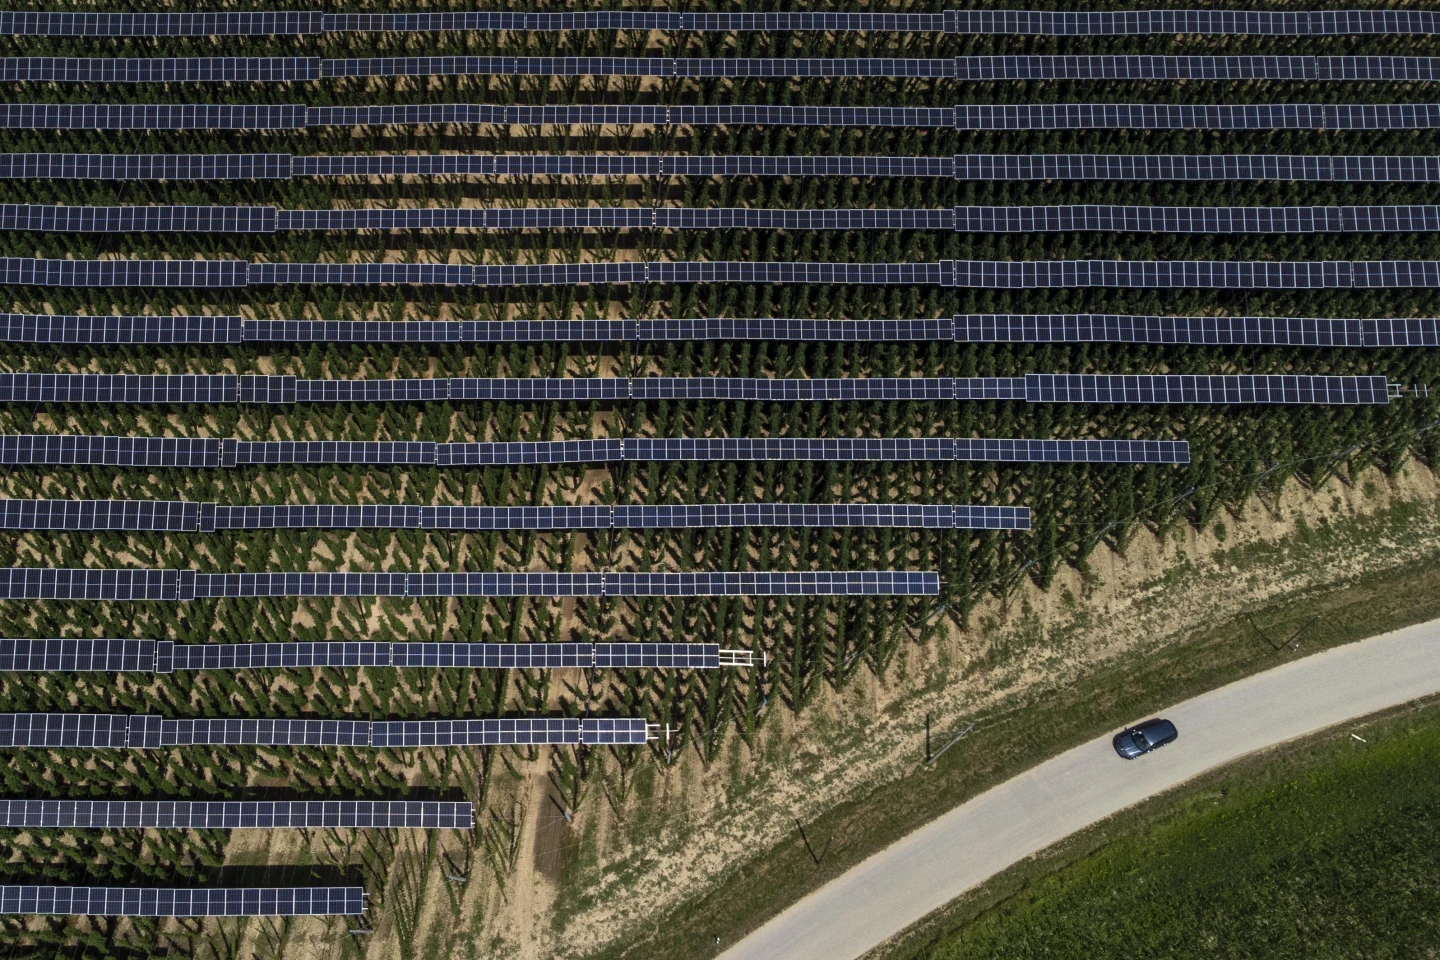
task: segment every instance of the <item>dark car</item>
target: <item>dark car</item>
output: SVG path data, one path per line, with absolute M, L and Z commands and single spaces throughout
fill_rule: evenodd
M 1126 759 L 1132 759 L 1154 750 L 1175 740 L 1179 734 L 1174 724 L 1167 720 L 1158 718 L 1149 720 L 1121 732 L 1114 737 L 1112 743 L 1119 756 Z

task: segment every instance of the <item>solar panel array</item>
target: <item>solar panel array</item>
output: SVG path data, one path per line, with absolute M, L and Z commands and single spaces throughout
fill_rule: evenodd
M 442 467 L 554 463 L 806 460 L 846 462 L 855 461 L 1033 460 L 1051 462 L 1189 463 L 1189 445 L 1182 441 L 1116 440 L 1055 440 L 916 438 L 652 438 L 517 442 L 432 443 L 423 442 L 256 441 L 44 435 L 0 435 L 0 466 L 47 465 L 104 465 L 120 467 L 230 467 L 241 465 L 319 463 L 432 465 Z
M 19 829 L 73 828 L 78 829 L 240 829 L 371 828 L 469 829 L 475 825 L 472 802 L 401 801 L 123 801 L 49 800 L 0 800 L 0 827 Z
M 932 285 L 994 289 L 1110 287 L 1123 288 L 1259 288 L 1280 289 L 1440 287 L 1440 260 L 1346 261 L 1135 261 L 1109 260 L 1021 261 L 941 261 L 933 263 L 839 263 L 719 261 L 697 262 L 628 262 L 479 266 L 389 263 L 351 264 L 248 264 L 238 261 L 41 260 L 26 258 L 0 258 L 0 284 L 64 287 L 230 287 L 283 284 L 495 286 L 499 287 L 647 283 L 846 284 L 903 286 Z
M 1385 405 L 1390 396 L 1385 378 L 1366 376 L 1212 376 L 1172 375 L 1166 376 L 1028 375 L 1025 379 L 1027 397 L 1035 402 L 1101 403 L 1273 404 Z
M 300 916 L 361 915 L 365 910 L 365 895 L 362 887 L 307 887 L 191 889 L 177 888 L 40 886 L 0 885 L 0 914 L 159 917 Z
M 1350 104 L 1171 104 L 1139 103 L 967 104 L 954 107 L 869 107 L 746 105 L 689 106 L 588 104 L 541 106 L 467 104 L 337 107 L 307 107 L 303 105 L 179 105 L 31 104 L 0 104 L 0 129 L 149 130 L 302 130 L 312 126 L 400 126 L 461 124 L 515 126 L 591 125 L 852 127 L 949 128 L 964 130 L 1122 129 L 1326 130 L 1429 129 L 1440 127 L 1440 103 Z
M 642 529 L 748 526 L 867 527 L 921 527 L 931 529 L 1029 529 L 1029 508 L 886 503 L 872 504 L 797 504 L 775 503 L 644 506 L 457 506 L 308 504 L 235 506 L 175 501 L 0 500 L 0 530 L 122 530 L 172 532 L 210 532 L 221 530 L 294 529 L 412 529 L 476 531 L 505 530 Z M 1023 397 L 1026 383 L 1020 379 L 1020 390 Z
M 830 572 L 610 572 L 572 573 L 545 572 L 403 573 L 198 573 L 191 570 L 35 568 L 11 567 L 0 571 L 0 599 L 37 599 L 125 601 L 142 600 L 176 601 L 231 597 L 332 596 L 479 597 L 791 596 L 938 595 L 938 573 L 885 570 Z
M 1440 58 L 1409 56 L 1326 56 L 1006 55 L 945 58 L 739 58 L 480 56 L 426 56 L 323 59 L 316 57 L 199 57 L 151 58 L 0 57 L 0 80 L 12 82 L 169 83 L 305 82 L 327 78 L 421 76 L 623 76 L 675 78 L 834 77 L 948 78 L 973 81 L 1069 79 L 1140 80 L 1219 80 L 1264 79 L 1332 81 L 1432 81 L 1440 77 Z
M 1282 35 L 1429 34 L 1440 32 L 1440 20 L 1432 10 L 1261 11 L 1192 9 L 1105 11 L 951 10 L 936 14 L 851 12 L 695 13 L 660 11 L 600 10 L 561 13 L 471 12 L 387 14 L 326 14 L 314 11 L 203 13 L 112 13 L 0 12 L 0 33 L 63 36 L 161 36 L 294 35 L 347 32 L 538 31 L 623 30 L 695 32 L 790 31 L 944 32 L 948 33 L 1083 36 L 1174 34 Z
M 1440 205 L 1404 205 L 1271 207 L 1201 207 L 1073 205 L 1044 206 L 972 206 L 949 209 L 795 209 L 640 207 L 430 208 L 338 210 L 278 210 L 268 207 L 80 207 L 0 204 L 0 230 L 54 232 L 272 233 L 278 230 L 327 231 L 423 229 L 728 229 L 841 230 L 952 230 L 971 233 L 1022 233 L 1079 231 L 1189 233 L 1433 232 L 1440 229 Z
M 132 343 L 347 342 L 362 343 L 477 342 L 625 342 L 758 339 L 859 342 L 943 341 L 986 342 L 1121 342 L 1302 345 L 1317 346 L 1435 346 L 1440 333 L 1437 318 L 1348 319 L 1247 317 L 1114 317 L 1107 315 L 977 315 L 921 320 L 707 319 L 574 321 L 257 321 L 231 317 L 103 317 L 0 314 L 0 342 L 73 344 Z
M 153 716 L 16 713 L 0 715 L 0 748 L 112 748 L 157 749 L 176 746 L 236 745 L 279 746 L 339 746 L 384 748 L 479 745 L 582 744 L 644 744 L 650 738 L 646 720 L 598 718 L 574 719 L 486 719 L 391 721 L 235 718 L 215 719 L 171 719 Z
M 1329 347 L 1403 347 L 1440 346 L 1440 318 L 1380 318 L 1376 319 L 1106 315 L 1102 314 L 1060 314 L 1052 315 L 971 315 L 954 317 L 954 338 L 966 342 L 1103 342 L 1202 345 L 1263 345 Z
M 182 670 L 265 669 L 320 667 L 354 668 L 358 667 L 508 669 L 604 668 L 630 665 L 684 669 L 717 669 L 720 665 L 719 645 L 691 643 L 642 644 L 624 643 L 483 643 L 297 642 L 278 643 L 169 645 L 157 648 L 155 672 Z
M 1440 179 L 1440 156 L 1353 156 L 1234 154 L 1184 155 L 1106 154 L 1035 154 L 1027 155 L 974 154 L 954 156 L 951 168 L 956 179 L 980 181 L 1040 180 L 1189 181 L 1248 181 L 1255 180 L 1341 182 L 1434 182 Z
M 1440 156 L 1353 156 L 1238 154 L 1186 155 L 1104 154 L 965 154 L 948 157 L 833 156 L 539 155 L 461 154 L 408 155 L 351 155 L 295 157 L 285 154 L 189 155 L 0 154 L 0 179 L 175 180 L 233 180 L 352 176 L 761 176 L 928 177 L 983 181 L 1045 180 L 1205 181 L 1440 182 Z M 334 215 L 352 211 L 322 211 Z

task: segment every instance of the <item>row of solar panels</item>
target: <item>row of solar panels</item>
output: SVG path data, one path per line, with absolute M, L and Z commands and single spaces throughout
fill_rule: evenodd
M 294 157 L 289 154 L 11 154 L 0 154 L 0 179 L 175 180 L 230 180 L 352 176 L 759 176 L 940 177 L 979 181 L 1070 180 L 1179 181 L 1435 182 L 1440 181 L 1440 156 L 1414 156 L 1053 154 L 1016 155 L 964 154 L 948 157 L 832 156 L 776 156 L 411 154 Z
M 240 441 L 228 439 L 70 435 L 4 435 L 0 437 L 0 466 L 51 465 L 86 465 L 124 467 L 220 468 L 247 465 L 310 464 L 354 464 L 451 467 L 578 463 L 721 461 L 890 461 L 956 461 L 1060 463 L 1189 463 L 1188 441 L 1150 440 L 1067 440 L 955 438 L 651 438 L 507 442 L 441 443 L 422 441 Z
M 642 719 L 593 718 L 575 719 L 480 719 L 375 721 L 235 718 L 215 719 L 169 719 L 160 717 L 111 714 L 0 713 L 0 748 L 74 748 L 155 749 L 178 746 L 227 745 L 292 746 L 339 746 L 381 748 L 567 744 L 600 745 L 645 744 L 651 737 L 648 723 Z
M 120 206 L 112 207 L 0 204 L 0 231 L 107 233 L 164 232 L 243 234 L 284 231 L 573 229 L 826 230 L 941 230 L 972 233 L 1123 232 L 1215 234 L 1368 233 L 1440 232 L 1440 205 L 1241 207 L 1092 205 L 973 206 L 937 209 L 802 209 L 630 207 L 539 207 L 519 208 L 437 207 L 335 210 L 284 210 L 260 206 Z
M 323 504 L 231 506 L 205 502 L 102 500 L 0 500 L 0 529 L 29 530 L 213 532 L 219 530 L 308 529 L 531 530 L 716 528 L 752 526 L 797 527 L 911 527 L 929 529 L 1030 529 L 1030 508 L 937 504 L 871 503 L 839 504 L 746 503 L 689 505 L 522 506 L 510 507 L 482 506 L 362 505 Z
M 304 35 L 347 32 L 538 31 L 625 30 L 692 32 L 788 31 L 934 33 L 1108 36 L 1158 34 L 1276 35 L 1429 34 L 1440 32 L 1440 13 L 1422 10 L 1340 10 L 1306 11 L 1159 9 L 1106 11 L 950 10 L 939 13 L 826 12 L 725 13 L 612 10 L 554 13 L 486 12 L 371 14 L 304 11 L 177 13 L 0 12 L 0 34 L 109 37 L 154 36 Z
M 126 672 L 171 673 L 177 670 L 214 670 L 381 667 L 386 668 L 549 669 L 717 669 L 722 666 L 722 652 L 717 644 L 689 643 L 511 643 L 301 642 L 228 644 L 177 644 L 171 641 L 78 638 L 14 639 L 0 639 L 0 672 Z M 726 651 L 725 665 L 753 665 L 751 651 Z
M 879 401 L 1020 400 L 1033 403 L 1227 404 L 1387 404 L 1393 392 L 1384 376 L 1244 375 L 1079 375 L 1029 374 L 1022 377 L 802 378 L 653 377 L 553 378 L 437 378 L 381 380 L 306 380 L 290 376 L 53 374 L 0 373 L 0 402 L 137 404 L 244 403 L 274 404 L 463 401 L 585 401 L 706 400 L 790 402 L 813 401 Z
M 939 575 L 933 572 L 885 570 L 837 571 L 638 573 L 616 572 L 574 573 L 542 572 L 510 573 L 323 573 L 299 572 L 208 574 L 188 570 L 39 568 L 0 568 L 0 599 L 124 600 L 182 601 L 231 597 L 550 597 L 821 596 L 939 595 Z
M 367 904 L 363 887 L 200 888 L 100 887 L 0 885 L 0 915 L 64 915 L 153 917 L 325 916 L 362 915 Z
M 302 130 L 312 126 L 424 126 L 458 124 L 514 126 L 583 125 L 711 126 L 930 127 L 976 130 L 1132 129 L 1317 130 L 1435 129 L 1440 126 L 1440 103 L 1350 104 L 1166 104 L 1146 103 L 965 104 L 954 107 L 877 107 L 745 105 L 690 106 L 592 104 L 536 106 L 477 104 L 433 104 L 389 106 L 309 107 L 302 105 L 146 104 L 9 104 L 0 104 L 0 129 L 146 130 Z
M 222 288 L 293 284 L 318 285 L 414 285 L 503 287 L 620 284 L 846 284 L 908 286 L 927 285 L 981 289 L 1089 288 L 1164 289 L 1319 289 L 1440 287 L 1440 260 L 1330 261 L 1142 261 L 1120 260 L 994 261 L 941 261 L 930 263 L 842 263 L 726 261 L 690 262 L 596 262 L 477 266 L 431 263 L 252 263 L 228 260 L 92 260 L 0 258 L 0 285 L 60 287 L 117 287 Z
M 249 342 L 328 343 L 646 342 L 750 339 L 859 342 L 936 341 L 987 342 L 1133 342 L 1162 344 L 1357 347 L 1440 346 L 1440 318 L 1379 318 L 1375 319 L 1100 315 L 969 315 L 923 320 L 702 319 L 491 321 L 328 321 L 257 320 L 220 316 L 100 316 L 0 314 L 0 342 L 63 344 L 237 344 Z
M 47 800 L 0 800 L 0 827 L 12 829 L 279 829 L 366 828 L 471 829 L 475 825 L 472 802 L 407 801 L 177 801 Z
M 1004 55 L 943 58 L 748 58 L 437 56 L 324 59 L 316 57 L 208 57 L 148 58 L 0 57 L 0 82 L 146 83 L 161 82 L 295 82 L 339 78 L 418 76 L 627 76 L 672 78 L 825 77 L 948 78 L 975 82 L 1009 80 L 1238 80 L 1249 79 L 1430 82 L 1440 78 L 1440 58 L 1411 56 L 1334 56 Z

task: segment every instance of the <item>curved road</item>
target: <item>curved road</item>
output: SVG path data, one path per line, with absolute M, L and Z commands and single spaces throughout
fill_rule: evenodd
M 1084 828 L 1201 773 L 1258 750 L 1352 719 L 1440 691 L 1440 622 L 1436 620 L 1300 659 L 1204 694 L 1159 712 L 1176 723 L 1181 735 L 1174 744 L 1134 761 L 1119 760 L 1110 745 L 1111 733 L 1062 754 L 974 798 L 866 860 L 791 907 L 726 952 L 720 960 L 853 960 L 1011 865 Z

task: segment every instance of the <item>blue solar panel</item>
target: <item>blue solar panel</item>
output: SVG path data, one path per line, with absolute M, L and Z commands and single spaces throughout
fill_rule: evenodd
M 0 12 L 0 34 L 57 36 L 130 37 L 269 35 L 292 35 L 322 33 L 323 15 L 318 12 L 275 11 L 194 13 L 121 13 L 28 11 L 24 12 Z
M 307 108 L 301 105 L 213 105 L 209 104 L 159 105 L 137 104 L 11 104 L 0 105 L 0 128 L 17 129 L 125 130 L 300 130 L 307 125 Z
M 1146 316 L 1090 314 L 1059 314 L 1051 315 L 981 315 L 959 316 L 954 319 L 955 339 L 966 342 L 1100 342 L 1215 345 L 1243 344 L 1324 347 L 1387 347 L 1440 346 L 1440 318 L 1369 318 L 1365 319 L 1258 317 Z
M 73 915 L 149 917 L 303 916 L 361 915 L 366 903 L 363 887 L 306 887 L 193 889 L 133 887 L 0 886 L 0 915 Z
M 0 314 L 0 341 L 65 344 L 111 344 L 134 343 L 171 344 L 180 343 L 242 343 L 242 322 L 240 317 L 180 317 L 42 315 Z
M 198 532 L 200 528 L 200 504 L 177 501 L 122 501 L 0 500 L 0 529 L 21 530 L 119 530 L 177 532 Z
M 1288 404 L 1383 405 L 1389 402 L 1389 389 L 1385 377 L 1361 376 L 1215 376 L 1171 375 L 1167 376 L 1029 375 L 1025 379 L 1026 399 L 1032 402 L 1226 404 Z
M 468 802 L 402 801 L 168 801 L 48 800 L 0 800 L 0 826 L 16 829 L 252 829 L 379 828 L 468 829 L 473 828 L 473 805 Z
M 167 154 L 12 154 L 0 154 L 0 179 L 24 179 L 41 180 L 74 179 L 115 181 L 142 180 L 227 180 L 286 179 L 291 176 L 291 157 L 287 154 L 229 154 L 207 155 Z

